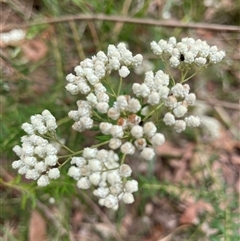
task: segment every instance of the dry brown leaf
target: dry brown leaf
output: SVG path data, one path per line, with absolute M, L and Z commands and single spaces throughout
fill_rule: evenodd
M 41 59 L 46 55 L 47 51 L 48 50 L 46 45 L 43 41 L 39 40 L 35 39 L 37 40 L 31 40 L 27 42 L 26 42 L 22 45 L 22 49 L 26 59 L 30 60 L 28 61 L 33 61 L 33 62 L 37 61 Z
M 179 220 L 179 223 L 182 224 L 197 224 L 198 222 L 198 214 L 203 212 L 204 211 L 213 212 L 213 207 L 209 204 L 201 200 L 195 203 L 192 203 L 186 208 L 184 212 L 181 216 Z
M 168 156 L 179 157 L 183 155 L 184 150 L 181 148 L 174 147 L 172 143 L 171 145 L 171 142 L 166 141 L 164 144 L 158 147 L 157 146 L 156 152 L 158 155 L 163 156 Z
M 29 226 L 29 231 L 28 240 L 31 241 L 47 241 L 46 224 L 45 220 L 39 212 L 35 210 L 33 210 L 31 216 Z
M 179 221 L 180 224 L 196 224 L 198 223 L 197 212 L 196 208 L 194 204 L 193 204 L 186 208 L 186 209 L 180 218 Z

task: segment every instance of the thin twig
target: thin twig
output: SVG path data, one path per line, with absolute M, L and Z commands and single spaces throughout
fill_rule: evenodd
M 213 98 L 209 99 L 205 98 L 203 101 L 203 99 L 199 99 L 198 102 L 201 103 L 206 103 L 213 106 L 219 106 L 230 109 L 239 110 L 240 110 L 240 104 L 231 102 L 223 101 L 215 99 L 211 99 Z
M 30 22 L 26 24 L 18 24 L 3 26 L 2 29 L 2 33 L 13 29 L 22 28 L 26 28 L 32 26 L 44 24 L 54 24 L 68 21 L 77 20 L 87 21 L 96 20 L 108 21 L 117 22 L 131 23 L 145 25 L 159 26 L 173 28 L 183 28 L 202 29 L 214 31 L 227 32 L 240 32 L 240 27 L 232 25 L 221 25 L 217 24 L 199 23 L 183 23 L 178 21 L 172 20 L 160 20 L 150 19 L 142 18 L 144 19 L 136 18 L 119 16 L 115 15 L 113 16 L 109 16 L 101 14 L 91 15 L 80 14 L 78 15 L 72 15 L 64 16 L 56 18 L 50 18 L 43 20 L 38 21 Z

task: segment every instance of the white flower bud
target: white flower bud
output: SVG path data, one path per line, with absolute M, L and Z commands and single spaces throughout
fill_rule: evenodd
M 174 115 L 178 118 L 179 118 L 183 116 L 187 113 L 188 109 L 183 105 L 180 105 L 176 107 L 173 111 Z
M 119 96 L 118 96 L 115 103 L 115 107 L 122 111 L 126 109 L 128 106 L 128 102 L 130 98 L 130 96 L 125 95 L 121 95 Z
M 133 203 L 134 201 L 134 197 L 132 193 L 129 193 L 127 192 L 123 194 L 122 199 L 124 203 L 129 204 Z
M 97 94 L 97 98 L 98 102 L 109 102 L 109 95 L 104 92 L 100 92 Z
M 183 85 L 179 83 L 176 84 L 176 85 L 171 88 L 171 93 L 176 97 L 185 97 L 185 91 Z
M 133 63 L 132 63 L 135 68 L 139 66 L 139 64 L 140 66 L 143 60 L 143 56 L 140 54 L 138 54 L 134 56 L 133 59 Z
M 118 149 L 121 145 L 122 143 L 122 141 L 120 139 L 116 138 L 111 138 L 109 143 L 109 147 L 114 150 Z
M 34 134 L 34 130 L 33 125 L 30 124 L 26 122 L 27 123 L 23 123 L 21 127 L 26 133 L 30 135 Z
M 145 139 L 143 138 L 139 138 L 141 139 L 137 139 L 134 143 L 137 149 L 139 150 L 143 150 L 147 145 L 147 143 Z
M 121 182 L 121 178 L 118 172 L 119 171 L 113 170 L 115 171 L 110 171 L 107 173 L 107 177 L 106 177 L 109 184 L 113 185 L 117 183 Z
M 22 154 L 22 148 L 18 145 L 17 145 L 13 147 L 13 151 L 17 154 L 16 155 L 20 157 Z
M 91 148 L 87 147 L 83 149 L 83 153 L 82 156 L 87 159 L 91 159 L 95 158 L 96 155 L 98 151 L 96 148 Z
M 170 65 L 172 66 L 170 67 L 175 67 L 175 68 L 180 65 L 180 62 L 178 57 L 174 56 L 172 56 L 169 60 Z
M 79 81 L 78 83 L 77 81 L 77 86 L 80 92 L 80 93 L 85 95 L 89 93 L 91 90 L 91 89 L 88 84 L 84 81 Z
M 99 82 L 99 78 L 95 75 L 91 73 L 90 73 L 86 75 L 86 77 L 88 81 L 91 85 L 94 85 Z
M 120 147 L 122 148 L 120 148 L 122 153 L 131 155 L 135 153 L 135 147 L 131 144 L 133 143 L 128 142 L 126 142 Z
M 124 134 L 122 127 L 117 125 L 113 125 L 111 128 L 110 133 L 114 138 L 122 138 Z
M 138 125 L 134 125 L 131 129 L 131 131 L 130 132 L 133 137 L 137 139 L 141 138 L 143 135 L 143 127 Z
M 166 125 L 170 125 L 170 126 L 174 124 L 175 122 L 175 118 L 173 114 L 169 112 L 167 113 L 166 113 L 163 119 L 163 121 Z
M 133 93 L 138 97 L 141 95 L 141 85 L 138 83 L 134 83 L 132 86 Z
M 192 127 L 197 127 L 201 124 L 200 119 L 198 116 L 194 116 L 190 115 L 192 116 L 186 117 L 184 119 L 185 121 L 187 126 Z
M 99 93 L 105 93 L 106 91 L 106 89 L 102 83 L 96 83 L 94 86 L 94 91 L 96 95 L 97 97 Z
M 66 76 L 66 80 L 70 83 L 74 82 L 76 77 L 76 76 L 71 73 Z
M 77 187 L 80 189 L 89 189 L 91 185 L 87 177 L 83 177 L 79 179 L 77 183 Z
M 122 66 L 120 70 L 119 68 L 118 74 L 119 72 L 119 75 L 123 78 L 127 77 L 130 73 L 129 69 L 125 66 Z
M 128 103 L 128 108 L 127 106 L 128 111 L 133 112 L 131 113 L 136 113 L 141 109 L 141 105 L 138 99 L 132 98 L 131 98 Z
M 91 93 L 87 95 L 86 98 L 90 105 L 95 106 L 96 106 L 97 102 L 98 104 L 97 97 L 92 93 Z
M 49 184 L 49 180 L 48 176 L 44 175 L 41 175 L 39 179 L 37 181 L 37 185 L 41 187 L 46 186 Z
M 190 64 L 194 62 L 194 54 L 191 52 L 186 52 L 184 55 L 184 62 L 188 64 Z
M 83 167 L 87 162 L 85 158 L 81 157 L 72 157 L 71 162 L 69 163 L 74 164 L 79 167 Z
M 99 188 L 94 190 L 93 193 L 94 195 L 100 198 L 106 198 L 106 197 L 109 193 L 109 189 L 105 187 L 99 187 Z
M 47 170 L 47 166 L 46 165 L 43 161 L 41 161 L 37 163 L 36 162 L 35 169 L 36 170 L 41 173 L 46 171 Z
M 140 97 L 141 95 L 144 99 L 145 98 L 150 94 L 150 90 L 148 86 L 144 83 L 142 83 L 140 87 Z
M 165 99 L 164 100 L 164 104 L 165 106 L 170 108 L 171 109 L 175 108 L 177 105 L 177 100 L 175 96 L 169 96 Z
M 101 171 L 102 169 L 102 164 L 99 160 L 95 159 L 90 159 L 88 162 L 89 168 L 91 172 Z
M 90 117 L 84 116 L 80 118 L 80 122 L 82 125 L 84 129 L 91 129 L 93 126 L 93 121 Z
M 165 73 L 161 70 L 158 70 L 155 75 L 154 82 L 155 80 L 155 85 L 162 86 L 168 86 L 169 84 L 169 75 Z
M 109 108 L 109 104 L 105 102 L 99 102 L 98 104 L 97 102 L 96 109 L 99 111 L 97 112 L 103 113 L 107 113 Z
M 58 168 L 53 168 L 49 170 L 48 173 L 48 177 L 51 179 L 56 179 L 60 177 L 60 172 Z
M 135 180 L 129 180 L 125 183 L 125 187 L 124 185 L 126 192 L 130 193 L 137 192 L 138 190 L 138 182 Z
M 193 105 L 194 104 L 196 99 L 196 95 L 193 93 L 188 94 L 185 98 L 185 100 L 188 104 L 189 105 Z
M 156 133 L 151 139 L 151 141 L 154 146 L 158 146 L 163 144 L 165 142 L 165 138 L 163 134 L 159 133 Z
M 170 90 L 167 86 L 163 86 L 159 89 L 158 93 L 160 97 L 160 98 L 165 99 L 168 97 Z
M 131 167 L 130 166 L 126 164 L 122 164 L 119 168 L 119 175 L 122 177 L 129 177 L 131 175 L 132 171 Z
M 120 116 L 120 110 L 118 108 L 112 107 L 108 109 L 108 117 L 114 120 L 117 120 Z
M 21 166 L 18 170 L 18 173 L 22 175 L 25 175 L 29 169 L 30 168 L 26 165 Z
M 144 106 L 146 107 L 142 108 L 141 113 L 141 115 L 146 116 L 149 112 L 149 107 L 148 106 Z
M 31 167 L 35 166 L 36 162 L 37 164 L 37 158 L 33 156 L 26 156 L 24 159 L 24 163 L 28 165 L 29 166 L 33 166 Z
M 75 179 L 76 180 L 78 180 L 80 178 L 81 174 L 80 169 L 78 168 L 79 167 L 71 166 L 68 171 L 68 175 Z
M 98 151 L 96 155 L 96 158 L 102 162 L 105 162 L 107 160 L 108 156 L 108 151 L 104 149 L 102 149 Z
M 153 41 L 150 43 L 151 49 L 155 55 L 156 55 L 160 56 L 162 53 L 163 52 L 161 47 L 154 41 Z
M 101 174 L 99 172 L 95 172 L 91 174 L 90 173 L 89 179 L 90 183 L 91 183 L 96 186 L 98 185 L 101 180 Z
M 202 66 L 206 64 L 207 60 L 208 59 L 201 57 L 197 57 L 199 58 L 195 58 L 195 62 L 198 66 Z
M 23 164 L 22 160 L 16 160 L 18 161 L 14 161 L 12 164 L 12 168 L 15 169 L 19 169 Z
M 112 127 L 112 124 L 107 122 L 101 122 L 99 126 L 101 132 L 106 135 L 110 134 L 110 131 Z
M 154 91 L 149 94 L 147 102 L 151 105 L 155 105 L 159 104 L 160 98 L 159 94 L 156 92 Z
M 65 89 L 73 95 L 77 95 L 79 93 L 79 89 L 77 85 L 70 83 L 68 83 L 65 88 L 67 88 Z
M 157 129 L 154 123 L 152 122 L 146 122 L 144 125 L 143 130 L 144 134 L 148 137 L 151 137 L 156 133 Z
M 114 196 L 111 194 L 110 194 L 105 198 L 104 202 L 104 206 L 108 207 L 106 208 L 111 208 L 115 207 L 118 203 L 118 198 Z
M 174 129 L 177 130 L 175 131 L 179 133 L 185 130 L 186 128 L 186 122 L 182 120 L 176 120 L 174 125 Z
M 152 160 L 154 158 L 155 154 L 154 150 L 152 149 L 154 148 L 147 147 L 145 148 L 144 148 L 140 154 L 142 158 L 148 161 Z
M 56 155 L 48 155 L 44 160 L 46 165 L 53 166 L 55 166 L 57 162 L 58 158 Z
M 83 126 L 82 122 L 78 121 L 76 122 L 72 125 L 72 127 L 73 129 L 80 132 L 83 132 L 85 129 L 84 124 Z
M 38 171 L 34 169 L 29 169 L 27 172 L 25 177 L 27 178 L 25 179 L 30 179 L 37 180 L 38 179 L 40 175 Z

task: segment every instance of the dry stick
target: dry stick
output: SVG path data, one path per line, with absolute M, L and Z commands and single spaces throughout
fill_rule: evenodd
M 115 236 L 116 240 L 121 241 L 122 239 L 121 240 L 121 235 L 119 233 L 116 229 L 116 228 L 109 219 L 107 215 L 102 211 L 98 205 L 94 202 L 93 201 L 86 193 L 82 192 L 81 193 L 81 194 L 83 197 L 89 204 L 93 209 L 97 215 L 101 218 L 101 220 L 110 226 L 113 230 L 113 235 Z
M 70 22 L 69 20 L 69 25 L 72 31 L 74 40 L 78 53 L 80 59 L 85 59 L 85 55 L 82 44 L 81 45 L 81 40 L 78 33 L 78 30 L 77 30 L 75 22 L 71 20 Z
M 198 99 L 199 104 L 200 103 L 204 103 L 208 104 L 212 106 L 219 106 L 230 109 L 236 110 L 240 110 L 240 104 L 231 102 L 223 101 L 216 99 L 212 99 L 214 98 L 208 99 L 206 96 L 206 99 Z
M 109 16 L 101 14 L 91 15 L 80 14 L 78 15 L 70 15 L 57 18 L 47 18 L 49 19 L 34 22 L 25 24 L 10 25 L 8 26 L 2 27 L 2 32 L 5 32 L 13 29 L 20 28 L 26 28 L 32 26 L 44 24 L 52 24 L 64 22 L 74 20 L 82 20 L 86 21 L 99 20 L 116 22 L 133 23 L 135 24 L 150 25 L 165 27 L 174 28 L 183 28 L 202 29 L 214 31 L 240 32 L 240 27 L 231 25 L 208 24 L 204 23 L 182 23 L 178 21 L 168 20 L 164 20 L 144 19 L 128 17 L 119 16 L 115 15 L 113 16 Z
M 125 0 L 123 5 L 121 13 L 123 16 L 127 16 L 128 13 L 132 2 L 132 0 Z M 113 34 L 115 37 L 116 38 L 118 37 L 119 33 L 120 33 L 122 28 L 124 24 L 123 22 L 117 22 L 113 30 Z
M 94 24 L 93 21 L 88 21 L 88 26 L 90 30 L 93 40 L 95 47 L 98 48 L 99 44 L 99 40 L 97 32 Z

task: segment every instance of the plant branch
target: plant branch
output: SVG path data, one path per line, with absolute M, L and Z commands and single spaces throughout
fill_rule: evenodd
M 7 25 L 2 27 L 2 32 L 6 32 L 13 29 L 21 28 L 25 28 L 36 25 L 47 24 L 55 24 L 68 21 L 79 20 L 85 21 L 98 20 L 116 22 L 127 23 L 131 23 L 145 25 L 159 26 L 171 28 L 183 28 L 202 29 L 214 31 L 224 32 L 240 32 L 240 27 L 232 25 L 207 24 L 205 23 L 184 23 L 179 21 L 171 20 L 159 20 L 143 18 L 143 19 L 139 18 L 125 17 L 116 15 L 110 16 L 105 15 L 101 14 L 91 15 L 80 14 L 78 15 L 69 15 L 56 18 L 48 18 L 44 20 L 37 21 L 31 22 L 24 24 L 15 24 Z

